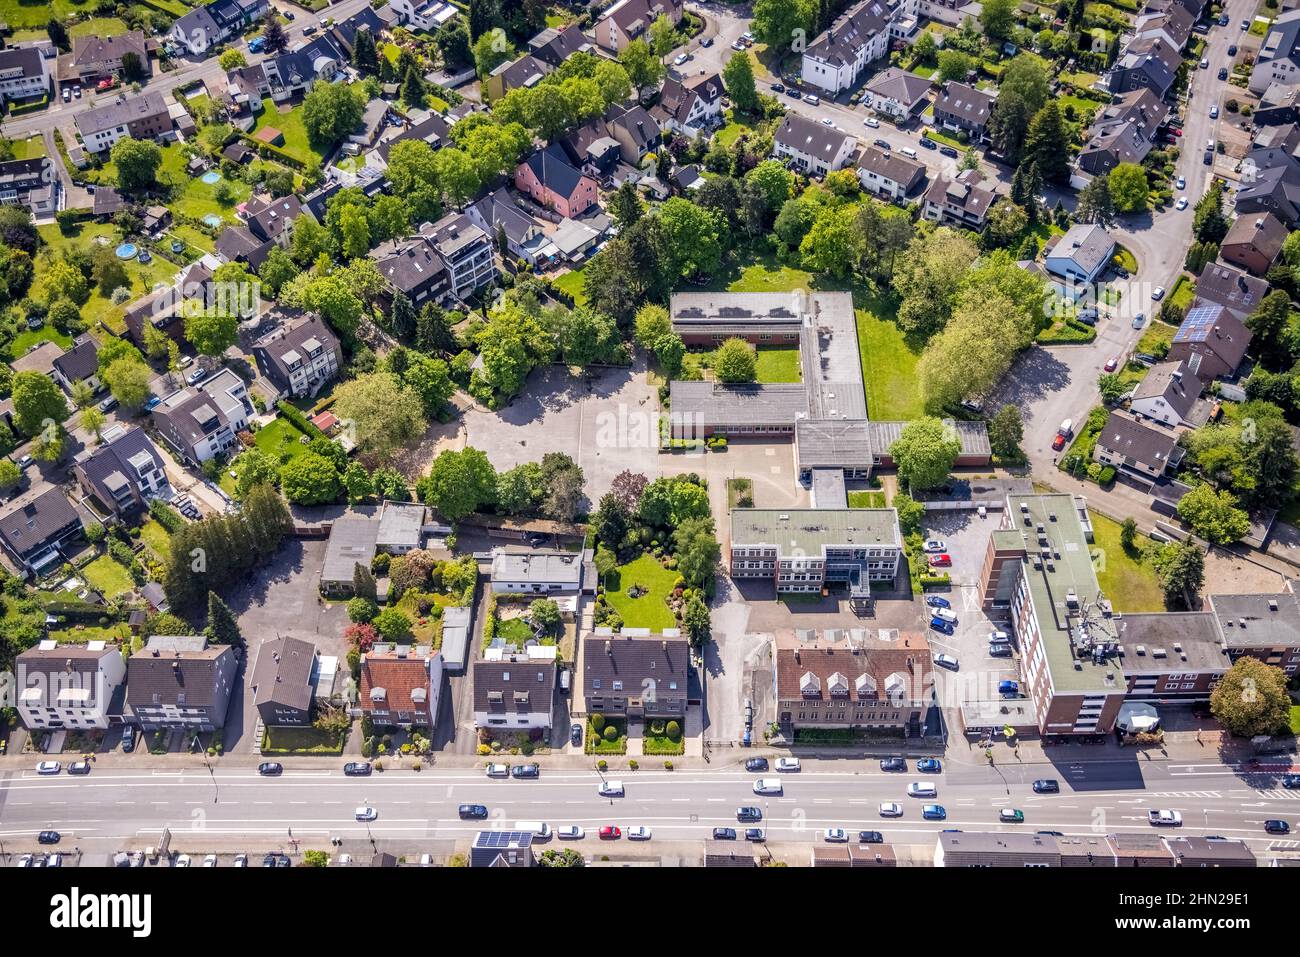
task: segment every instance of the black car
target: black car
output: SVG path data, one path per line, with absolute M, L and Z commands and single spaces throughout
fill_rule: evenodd
M 700 45 L 707 48 L 712 45 L 713 41 L 713 37 L 705 37 L 700 41 Z
M 786 92 L 786 96 L 796 99 L 801 99 L 802 96 L 797 89 L 789 88 Z
M 880 138 L 874 139 L 874 146 L 888 152 L 892 149 L 891 144 L 886 140 Z
M 1064 837 L 1065 836 L 1063 832 L 1052 830 L 1040 830 L 1035 833 L 1042 836 Z
M 1226 80 L 1228 77 L 1228 71 L 1225 66 L 1218 71 L 1218 80 Z
M 290 861 L 287 855 L 283 855 L 274 853 L 269 853 L 264 858 L 261 866 L 270 868 L 277 867 L 290 867 Z
M 52 830 L 45 830 L 38 833 L 38 843 L 44 845 L 50 845 L 57 844 L 61 841 L 61 836 L 59 832 Z
M 515 765 L 511 770 L 511 776 L 515 778 L 538 778 L 540 775 L 540 766 L 536 764 Z
M 1234 56 L 1238 53 L 1238 48 L 1235 44 L 1228 46 L 1228 53 L 1230 56 Z
M 765 841 L 765 835 L 762 828 L 748 828 L 745 832 L 745 836 L 746 840 L 756 842 L 761 842 Z
M 1268 834 L 1288 834 L 1290 831 L 1290 827 L 1287 821 L 1279 819 L 1270 819 L 1264 821 L 1264 828 Z
M 933 150 L 938 148 L 938 143 L 926 137 L 922 137 L 920 140 L 920 145 L 924 148 Z
M 1295 789 L 1300 788 L 1300 775 L 1294 774 L 1289 774 L 1282 777 L 1281 782 L 1281 787 L 1288 789 Z
M 958 158 L 960 154 L 954 147 L 943 145 L 945 146 L 940 146 L 939 151 L 942 155 L 948 156 L 952 158 Z
M 747 759 L 745 765 L 746 771 L 757 772 L 766 772 L 769 768 L 769 764 L 767 758 L 758 757 Z
M 126 753 L 132 753 L 135 745 L 135 735 L 133 731 L 127 730 L 124 734 L 122 740 L 122 750 Z
M 1042 794 L 1053 793 L 1059 793 L 1060 790 L 1058 781 L 1054 779 L 1036 779 L 1032 785 L 1032 790 L 1036 793 Z
M 860 843 L 884 843 L 884 838 L 882 832 L 871 830 L 864 830 L 859 832 L 858 839 Z
M 762 812 L 758 807 L 750 806 L 742 806 L 737 809 L 737 819 L 742 822 L 757 821 L 762 820 Z
M 574 723 L 571 727 L 571 743 L 576 746 L 582 744 L 583 740 L 583 725 Z
M 462 819 L 485 819 L 488 815 L 488 810 L 486 806 L 479 804 L 463 804 L 459 806 L 459 817 Z
M 283 771 L 283 766 L 277 762 L 264 762 L 258 765 L 258 774 L 265 775 L 280 775 Z
M 371 774 L 372 768 L 370 762 L 348 762 L 343 769 L 345 775 L 350 776 L 367 776 Z
M 785 92 L 785 88 L 783 84 L 779 83 L 773 83 L 771 86 L 772 91 L 776 93 L 780 93 Z
M 713 839 L 718 840 L 735 840 L 737 836 L 736 829 L 728 827 L 715 827 L 713 830 Z
M 900 757 L 893 757 L 880 760 L 880 771 L 893 772 L 904 772 L 908 769 L 906 760 Z

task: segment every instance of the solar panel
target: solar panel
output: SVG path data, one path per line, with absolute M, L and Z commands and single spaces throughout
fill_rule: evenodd
M 481 848 L 507 848 L 513 846 L 527 845 L 531 844 L 532 835 L 524 831 L 491 830 L 493 831 L 479 831 L 475 840 L 475 846 Z
M 1198 342 L 1206 340 L 1220 317 L 1221 307 L 1217 306 L 1200 306 L 1190 310 L 1174 337 L 1174 342 Z

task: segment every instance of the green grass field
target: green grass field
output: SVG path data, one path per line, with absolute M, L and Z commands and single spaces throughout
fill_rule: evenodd
M 282 417 L 274 420 L 254 434 L 255 447 L 283 464 L 305 453 L 308 447 L 299 440 L 305 435 L 290 421 Z M 219 483 L 222 489 L 233 496 L 235 492 L 240 465 L 238 457 L 222 473 Z
M 678 576 L 677 572 L 663 568 L 652 556 L 644 555 L 630 563 L 619 567 L 607 577 L 605 594 L 609 605 L 617 611 L 627 627 L 643 627 L 658 629 L 674 627 L 675 619 L 665 600 Z M 625 591 L 635 584 L 647 588 L 648 592 L 636 598 L 629 597 Z
M 128 594 L 135 588 L 128 570 L 108 555 L 101 555 L 80 570 L 89 585 L 110 601 L 121 596 Z
M 1134 613 L 1165 611 L 1164 595 L 1153 568 L 1140 557 L 1143 549 L 1150 546 L 1150 539 L 1140 534 L 1135 538 L 1135 555 L 1126 554 L 1120 543 L 1121 525 L 1095 512 L 1090 512 L 1094 529 L 1094 545 L 1090 550 L 1101 589 L 1117 611 Z
M 47 154 L 42 136 L 37 135 L 29 138 L 11 141 L 11 147 L 16 160 L 34 159 L 43 157 Z
M 48 324 L 36 330 L 25 329 L 14 337 L 10 343 L 7 350 L 10 360 L 26 354 L 34 345 L 51 340 L 64 349 L 70 348 L 72 341 L 71 337 L 60 332 Z
M 156 555 L 161 558 L 168 554 L 171 535 L 160 523 L 153 519 L 149 519 L 141 526 L 140 537 L 143 543 Z
M 868 414 L 870 418 L 888 421 L 917 419 L 924 414 L 924 404 L 916 368 L 920 353 L 908 343 L 896 323 L 896 310 L 886 299 L 864 291 L 855 295 L 857 324 L 860 354 L 867 396 Z
M 848 504 L 850 508 L 886 508 L 885 492 L 881 491 L 860 490 L 847 493 Z
M 259 115 L 253 131 L 253 135 L 265 127 L 274 127 L 282 132 L 284 141 L 282 148 L 286 153 L 304 163 L 321 159 L 323 154 L 312 148 L 302 121 L 303 110 L 301 104 L 286 112 L 280 112 L 276 104 L 268 97 L 263 100 L 263 109 Z
M 565 273 L 552 281 L 554 286 L 572 297 L 577 305 L 583 305 L 588 301 L 584 291 L 584 278 L 582 269 L 578 269 Z
M 1159 343 L 1171 343 L 1178 328 L 1152 318 L 1138 343 L 1136 351 L 1153 354 Z

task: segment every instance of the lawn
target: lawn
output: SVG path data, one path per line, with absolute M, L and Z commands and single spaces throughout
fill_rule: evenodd
M 1143 353 L 1154 354 L 1160 343 L 1170 344 L 1177 331 L 1176 327 L 1152 318 L 1137 345 L 1137 351 Z
M 108 555 L 101 555 L 80 570 L 89 585 L 110 601 L 133 591 L 134 583 L 127 569 Z
M 1100 587 L 1116 611 L 1132 613 L 1165 611 L 1165 605 L 1163 593 L 1153 568 L 1141 559 L 1141 552 L 1151 544 L 1150 539 L 1140 534 L 1135 539 L 1135 555 L 1126 554 L 1120 543 L 1121 525 L 1094 511 L 1091 515 L 1094 531 L 1094 544 L 1090 550 Z
M 626 627 L 644 627 L 657 630 L 674 627 L 676 622 L 673 614 L 665 602 L 678 576 L 676 571 L 663 568 L 653 556 L 644 555 L 630 563 L 619 567 L 607 577 L 605 595 L 610 606 L 620 615 Z M 626 591 L 635 584 L 648 589 L 646 593 L 635 598 L 629 597 Z
M 505 619 L 499 619 L 495 629 L 495 637 L 500 639 L 507 644 L 511 644 L 519 648 L 523 648 L 526 642 L 533 637 L 533 631 L 522 616 Z
M 584 290 L 584 277 L 582 269 L 570 271 L 552 280 L 553 286 L 572 297 L 576 305 L 584 305 L 587 300 Z
M 907 342 L 895 321 L 896 308 L 882 297 L 865 291 L 855 296 L 858 338 L 870 418 L 887 421 L 916 419 L 924 415 L 924 404 L 916 369 L 920 353 Z
M 70 348 L 72 341 L 71 337 L 47 324 L 36 330 L 25 329 L 13 338 L 8 347 L 9 358 L 14 359 L 23 356 L 34 346 L 40 343 L 48 341 L 54 342 L 64 349 Z
M 263 100 L 263 108 L 259 115 L 253 131 L 253 136 L 264 127 L 273 127 L 281 131 L 284 141 L 281 150 L 305 164 L 314 159 L 318 160 L 322 158 L 322 153 L 312 148 L 302 118 L 303 112 L 301 104 L 286 112 L 280 112 L 276 104 L 268 97 Z
M 75 16 L 96 12 L 97 5 L 95 0 L 51 0 L 39 3 L 32 0 L 0 0 L 0 20 L 8 24 L 15 32 L 9 42 L 47 38 L 46 24 L 52 17 L 67 24 L 70 36 L 119 34 L 126 31 L 126 25 L 118 18 L 92 18 L 76 24 L 67 23 Z
M 143 543 L 156 555 L 160 558 L 165 557 L 169 552 L 169 546 L 171 535 L 161 524 L 154 519 L 150 519 L 144 523 L 140 531 L 140 537 Z
M 1117 263 L 1132 275 L 1138 271 L 1139 265 L 1134 254 L 1129 250 L 1121 245 L 1117 245 L 1113 259 Z
M 1180 275 L 1169 295 L 1169 301 L 1180 308 L 1185 312 L 1189 309 L 1194 298 L 1194 284 L 1186 276 Z
M 262 752 L 282 754 L 297 753 L 328 754 L 341 754 L 346 735 L 335 736 L 312 727 L 266 727 L 262 745 Z
M 585 752 L 589 754 L 623 754 L 626 750 L 626 744 L 627 732 L 625 719 L 606 718 L 602 726 L 602 731 L 609 727 L 614 727 L 617 733 L 614 741 L 608 741 L 593 727 L 590 718 L 585 727 Z
M 796 347 L 760 346 L 757 348 L 756 371 L 756 381 L 760 383 L 797 383 L 801 381 L 800 360 L 800 352 Z M 715 350 L 689 352 L 684 357 L 683 365 L 684 369 L 702 372 L 712 367 Z
M 848 504 L 850 508 L 886 508 L 885 493 L 882 491 L 877 491 L 861 490 L 847 493 Z
M 1300 736 L 1300 705 L 1292 705 L 1289 710 L 1289 723 L 1291 732 L 1295 735 Z
M 281 416 L 254 433 L 255 447 L 283 464 L 304 453 L 308 446 L 300 441 L 305 435 L 290 421 Z M 227 469 L 223 471 L 219 484 L 227 494 L 234 495 L 239 469 L 239 461 L 237 457 Z
M 43 137 L 37 135 L 24 139 L 15 140 L 10 143 L 15 160 L 35 159 L 44 157 L 46 153 Z

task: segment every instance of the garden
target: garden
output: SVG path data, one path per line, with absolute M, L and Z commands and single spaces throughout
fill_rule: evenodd
M 1093 510 L 1090 514 L 1095 537 L 1090 552 L 1100 587 L 1116 611 L 1131 613 L 1164 611 L 1166 607 L 1163 591 L 1155 570 L 1144 556 L 1153 543 L 1145 535 L 1135 534 L 1132 547 L 1124 548 L 1120 524 Z
M 270 127 L 279 130 L 283 137 L 283 143 L 278 148 L 291 158 L 297 160 L 305 166 L 313 162 L 319 162 L 322 158 L 322 154 L 311 146 L 303 120 L 303 107 L 301 103 L 288 110 L 282 112 L 277 104 L 268 97 L 263 99 L 262 109 L 258 115 L 251 137 L 256 141 L 256 134 L 263 129 Z
M 675 618 L 667 602 L 680 575 L 675 571 L 667 568 L 651 554 L 643 554 L 632 562 L 618 567 L 605 578 L 605 600 L 619 615 L 625 627 L 641 627 L 659 630 L 676 626 Z
M 585 729 L 584 753 L 589 754 L 625 754 L 627 743 L 627 721 L 622 718 L 608 718 L 598 713 L 594 713 L 589 716 Z
M 265 728 L 260 751 L 264 755 L 285 755 L 300 754 L 323 755 L 341 755 L 347 736 L 347 731 L 322 730 L 313 726 L 293 727 L 280 726 Z
M 308 451 L 310 437 L 286 417 L 281 415 L 252 433 L 253 446 L 281 465 L 285 464 Z M 221 473 L 219 484 L 222 490 L 233 497 L 236 492 L 240 467 L 238 456 Z
M 680 755 L 685 753 L 685 743 L 680 722 L 676 720 L 667 720 L 660 718 L 647 718 L 644 723 L 643 738 L 643 754 L 648 756 L 655 755 Z

